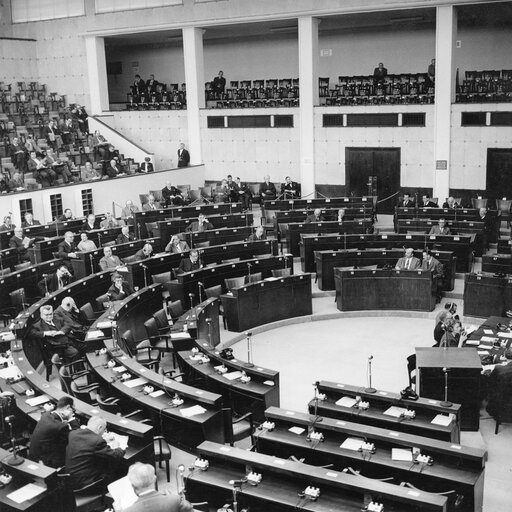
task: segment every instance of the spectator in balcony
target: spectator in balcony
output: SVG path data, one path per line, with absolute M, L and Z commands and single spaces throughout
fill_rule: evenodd
M 220 186 L 214 191 L 214 201 L 217 203 L 223 203 L 228 201 L 229 195 L 229 189 L 228 184 L 226 179 L 223 179 Z
M 129 225 L 134 225 L 134 213 L 139 212 L 139 208 L 133 204 L 132 200 L 127 200 L 125 204 L 125 207 L 122 208 L 121 213 L 121 219 L 122 219 Z
M 3 223 L 0 227 L 0 232 L 14 230 L 16 227 L 12 222 L 11 216 L 10 215 L 3 217 Z
M 451 208 L 449 209 L 461 208 L 461 205 L 455 201 L 454 197 L 451 196 L 447 198 L 447 199 L 443 204 L 443 208 Z
M 184 199 L 181 191 L 177 188 L 172 185 L 170 181 L 167 181 L 166 186 L 161 190 L 162 198 L 164 202 L 164 206 L 166 207 L 174 205 L 175 206 L 180 206 L 184 205 Z
M 182 240 L 178 235 L 173 235 L 170 241 L 165 248 L 165 252 L 169 252 L 175 254 L 181 254 L 185 252 L 190 250 L 190 249 L 186 241 Z
M 35 153 L 42 152 L 41 148 L 39 147 L 32 134 L 28 134 L 26 139 L 25 146 L 29 153 L 33 151 L 37 152 Z
M 88 161 L 85 163 L 85 167 L 83 173 L 83 179 L 86 181 L 101 179 L 101 173 L 96 170 L 93 166 L 91 162 Z
M 95 160 L 107 160 L 109 155 L 109 148 L 110 144 L 102 134 L 96 129 L 91 138 L 91 145 L 94 149 L 94 154 Z
M 24 237 L 23 230 L 20 226 L 14 229 L 14 235 L 10 238 L 9 243 L 9 247 L 15 250 L 17 254 L 18 258 L 18 263 L 30 262 L 30 259 L 28 249 L 31 244 L 34 240 Z
M 89 240 L 87 232 L 83 232 L 79 235 L 81 239 L 77 246 L 78 251 L 84 252 L 93 251 L 97 249 L 97 247 L 93 240 Z
M 54 149 L 59 149 L 59 142 L 58 137 L 60 137 L 60 133 L 58 129 L 57 124 L 52 118 L 44 128 L 43 133 L 44 131 L 44 137 L 46 138 L 48 145 Z
M 144 162 L 140 164 L 139 171 L 141 173 L 149 173 L 154 172 L 154 167 L 150 160 L 150 157 L 144 157 Z
M 106 246 L 103 250 L 104 256 L 99 260 L 99 265 L 102 271 L 108 270 L 113 271 L 122 265 L 122 261 L 120 259 L 117 255 L 113 255 L 111 246 Z
M 374 84 L 383 83 L 388 73 L 382 62 L 378 63 L 378 67 L 374 69 L 373 76 L 374 80 Z
M 37 182 L 41 184 L 43 188 L 55 185 L 56 177 L 56 173 L 52 169 L 48 168 L 43 156 L 41 153 L 36 154 L 35 152 L 30 152 L 30 158 L 28 161 L 28 167 L 29 171 L 33 173 L 35 178 Z
M 10 188 L 9 179 L 7 175 L 3 172 L 0 169 L 0 193 L 5 193 L 10 192 Z
M 124 174 L 123 170 L 115 159 L 112 159 L 109 165 L 106 170 L 106 175 L 107 173 L 108 178 L 114 178 L 120 175 Z
M 11 160 L 15 167 L 21 174 L 23 176 L 28 170 L 28 165 L 29 153 L 24 145 L 20 141 L 19 137 L 14 137 L 10 146 L 10 152 Z
M 431 62 L 428 67 L 428 76 L 429 80 L 433 83 L 435 82 L 435 67 L 436 59 L 432 59 Z
M 221 98 L 223 93 L 225 92 L 226 79 L 225 79 L 223 75 L 223 71 L 221 70 L 218 74 L 213 80 L 211 86 L 211 88 L 214 93 L 216 98 Z
M 161 208 L 160 203 L 156 201 L 154 196 L 153 194 L 149 194 L 147 203 L 144 204 L 142 208 L 143 211 L 148 211 L 157 210 Z
M 99 227 L 98 223 L 94 214 L 89 214 L 87 217 L 86 221 L 84 223 L 81 228 L 82 230 L 87 232 L 90 231 L 97 230 Z
M 12 177 L 9 183 L 9 187 L 10 191 L 14 191 L 23 190 L 25 189 L 25 183 L 22 174 L 18 171 L 16 171 Z
M 52 169 L 56 174 L 57 176 L 61 176 L 63 181 L 65 184 L 69 183 L 72 179 L 72 175 L 68 167 L 67 163 L 62 161 L 59 157 L 55 155 L 52 148 L 48 148 L 44 160 L 48 168 Z
M 285 177 L 285 183 L 282 184 L 281 189 L 281 196 L 285 199 L 295 199 L 300 198 L 300 187 L 298 183 L 291 180 L 290 176 Z
M 72 212 L 73 211 L 69 208 L 66 208 L 61 216 L 57 217 L 57 219 L 56 220 L 60 222 L 67 222 L 74 219 Z
M 134 256 L 135 261 L 138 261 L 146 259 L 150 257 L 151 257 L 153 250 L 152 245 L 148 243 L 146 243 L 143 247 L 143 248 L 136 252 Z
M 236 183 L 239 190 L 239 194 L 242 205 L 242 209 L 247 212 L 252 198 L 252 192 L 247 183 L 242 183 L 240 177 L 236 177 Z
M 116 245 L 121 244 L 128 243 L 133 241 L 136 240 L 135 236 L 129 232 L 129 226 L 125 225 L 121 227 L 121 232 L 116 239 Z
M 78 104 L 76 104 L 71 111 L 71 113 L 77 121 L 78 128 L 82 134 L 89 134 L 88 119 L 88 115 L 84 107 Z
M 41 225 L 41 223 L 33 218 L 33 214 L 29 212 L 26 212 L 24 216 L 24 220 L 22 222 L 22 227 L 25 228 L 29 228 L 37 225 Z
M 185 145 L 184 143 L 180 143 L 180 147 L 177 153 L 178 153 L 178 167 L 186 167 L 189 165 L 190 159 L 190 155 L 187 149 L 185 149 Z
M 277 194 L 276 188 L 274 184 L 270 180 L 270 176 L 266 175 L 264 178 L 264 182 L 260 184 L 259 191 L 261 199 L 261 205 L 266 200 L 273 200 L 276 198 Z
M 239 202 L 240 198 L 240 195 L 238 186 L 235 181 L 233 181 L 232 175 L 228 175 L 227 178 L 228 197 L 227 198 L 229 202 Z
M 141 95 L 145 94 L 146 88 L 146 83 L 142 80 L 140 75 L 136 73 L 134 82 L 133 87 L 134 94 L 140 97 Z
M 151 74 L 149 78 L 146 82 L 146 90 L 149 96 L 156 93 L 159 82 L 155 80 L 154 74 Z
M 111 229 L 121 226 L 120 222 L 116 219 L 110 211 L 106 212 L 106 218 L 101 221 L 100 224 L 100 228 L 103 229 Z

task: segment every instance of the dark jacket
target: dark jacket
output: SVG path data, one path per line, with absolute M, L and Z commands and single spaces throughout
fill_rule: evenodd
M 199 260 L 194 263 L 189 259 L 191 258 L 183 258 L 181 261 L 177 271 L 178 274 L 199 270 L 202 266 Z
M 315 215 L 316 214 L 311 214 L 309 215 L 308 215 L 305 222 L 308 223 L 320 222 L 324 222 L 325 220 L 322 214 L 321 213 L 318 219 L 317 219 Z
M 135 236 L 130 233 L 126 236 L 121 233 L 118 236 L 116 239 L 115 243 L 116 245 L 126 243 L 128 243 L 135 240 Z
M 77 252 L 77 247 L 74 241 L 70 244 L 65 241 L 63 241 L 58 244 L 58 256 L 60 259 L 69 260 L 70 258 L 69 254 Z
M 52 293 L 59 289 L 59 284 L 57 274 L 53 273 L 44 278 L 38 283 L 38 287 L 42 295 L 44 296 L 46 292 Z M 62 278 L 63 286 L 65 286 L 74 281 L 73 276 L 65 276 Z M 44 285 L 46 281 L 46 286 Z
M 134 291 L 127 282 L 123 282 L 122 287 L 122 291 L 120 291 L 113 283 L 106 293 L 111 297 L 112 300 L 124 300 L 128 296 L 134 293 Z
M 184 149 L 182 150 L 178 150 L 177 155 L 178 153 L 178 167 L 187 167 L 190 161 L 190 155 L 188 151 L 189 150 Z

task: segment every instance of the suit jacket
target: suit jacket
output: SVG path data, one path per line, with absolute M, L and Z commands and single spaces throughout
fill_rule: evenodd
M 152 256 L 153 253 L 151 253 L 148 257 L 143 251 L 143 249 L 139 249 L 134 255 L 134 260 L 137 261 L 143 260 L 148 258 Z
M 438 208 L 438 205 L 434 202 L 429 200 L 425 203 L 420 203 L 419 207 L 422 208 Z
M 451 233 L 451 231 L 449 227 L 447 226 L 444 227 L 442 231 L 438 225 L 434 225 L 431 229 L 429 233 L 429 234 L 438 235 L 450 235 Z
M 432 257 L 431 256 L 430 260 L 422 260 L 421 267 L 421 269 L 426 270 L 431 270 L 435 278 L 440 278 L 443 276 L 444 272 L 443 268 L 443 264 L 439 262 L 436 258 Z
M 276 187 L 272 182 L 268 183 L 264 182 L 260 184 L 259 190 L 260 196 L 266 196 L 265 199 L 274 199 L 277 195 Z
M 23 228 L 27 228 L 38 225 L 42 225 L 41 224 L 38 220 L 33 220 L 32 224 L 28 224 L 24 219 L 22 222 L 22 226 Z
M 102 271 L 110 269 L 113 270 L 117 268 L 118 266 L 122 265 L 122 263 L 119 257 L 115 255 L 113 255 L 110 257 L 103 256 L 100 260 L 99 265 Z
M 107 472 L 108 462 L 119 461 L 123 458 L 124 450 L 119 448 L 111 449 L 102 437 L 87 428 L 82 429 L 77 429 L 70 432 L 66 449 L 65 463 L 66 469 L 70 474 L 71 485 L 75 489 L 88 485 L 101 478 L 106 476 Z
M 30 443 L 30 451 L 29 456 L 32 460 L 37 462 L 42 460 L 45 465 L 55 468 L 64 466 L 66 446 L 68 442 L 68 437 L 70 430 L 78 426 L 77 422 L 75 421 L 69 423 L 62 420 L 59 415 L 54 412 L 44 412 L 37 424 L 31 436 Z
M 324 222 L 325 220 L 325 219 L 322 214 L 320 216 L 318 220 L 315 215 L 316 214 L 311 214 L 309 215 L 308 215 L 305 222 L 308 223 L 320 222 Z
M 133 293 L 134 291 L 127 282 L 123 282 L 121 292 L 113 283 L 110 287 L 106 293 L 111 297 L 112 300 L 122 300 Z
M 146 203 L 142 206 L 142 210 L 145 211 L 157 210 L 161 209 L 160 203 L 156 201 L 152 204 L 154 204 L 154 208 L 151 208 L 149 204 L 150 203 Z
M 186 251 L 189 251 L 190 249 L 187 242 L 185 241 L 180 241 L 177 246 L 173 245 L 172 245 L 170 241 L 165 248 L 165 252 L 169 252 L 174 254 L 178 253 L 182 253 Z
M 294 199 L 296 198 L 300 198 L 300 187 L 298 183 L 296 182 L 291 181 L 290 183 L 283 183 L 281 187 L 281 194 L 286 198 L 290 198 Z
M 442 207 L 445 208 L 450 208 L 454 209 L 457 208 L 461 208 L 461 205 L 455 202 L 451 207 L 448 203 L 449 202 L 444 202 Z
M 121 211 L 121 218 L 126 221 L 127 224 L 133 224 L 134 222 L 133 217 L 134 213 L 139 211 L 138 207 L 134 205 L 130 206 L 132 207 L 123 207 Z
M 188 231 L 198 231 L 213 230 L 214 226 L 208 221 L 206 221 L 202 224 L 202 228 L 200 225 L 198 221 L 194 221 L 185 229 Z
M 96 230 L 99 228 L 97 222 L 95 221 L 92 227 L 87 221 L 82 224 L 81 229 L 83 231 L 89 231 Z
M 77 247 L 75 243 L 76 242 L 72 242 L 70 245 L 65 241 L 63 241 L 58 244 L 58 257 L 65 260 L 70 260 L 70 258 L 69 254 L 77 251 Z
M 9 241 L 9 247 L 15 249 L 18 256 L 19 263 L 30 260 L 28 250 L 23 243 L 23 239 L 19 238 L 16 236 L 12 236 Z
M 175 494 L 168 494 L 155 490 L 151 492 L 140 496 L 136 502 L 131 506 L 125 509 L 124 512 L 192 512 L 194 507 L 186 500 Z
M 133 234 L 129 233 L 128 236 L 124 236 L 121 232 L 116 239 L 115 244 L 117 245 L 119 244 L 128 243 L 135 240 L 135 236 Z
M 121 225 L 118 220 L 112 217 L 110 221 L 107 219 L 102 220 L 100 223 L 100 228 L 103 229 L 111 229 L 117 227 Z
M 58 319 L 64 325 L 70 328 L 70 332 L 73 331 L 77 331 L 78 333 L 86 329 L 87 322 L 83 315 L 80 311 L 76 312 L 72 310 L 70 311 L 65 310 L 60 304 L 54 311 L 54 319 Z
M 121 169 L 118 167 L 117 166 L 113 167 L 110 165 L 106 168 L 106 175 L 110 178 L 114 178 L 118 176 L 119 174 L 123 173 L 122 169 Z
M 30 332 L 31 337 L 42 341 L 43 340 L 50 345 L 57 347 L 63 347 L 70 344 L 67 334 L 70 332 L 71 328 L 59 319 L 54 317 L 53 320 L 54 326 L 41 319 L 34 323 Z M 50 331 L 61 331 L 65 334 L 53 336 L 45 336 L 45 333 Z
M 414 200 L 410 199 L 407 201 L 401 200 L 398 205 L 400 207 L 414 208 L 415 204 Z
M 421 267 L 421 261 L 417 258 L 413 256 L 412 256 L 410 265 L 409 270 L 413 270 L 417 269 Z M 401 270 L 406 269 L 406 265 L 407 259 L 406 257 L 401 257 L 398 261 L 395 267 L 396 269 L 400 269 Z
M 187 167 L 190 161 L 190 155 L 188 151 L 189 150 L 184 149 L 182 150 L 178 150 L 177 155 L 178 153 L 178 167 Z
M 38 287 L 42 295 L 44 296 L 46 292 L 46 288 L 48 288 L 48 292 L 51 293 L 59 289 L 58 277 L 57 277 L 56 273 L 54 273 L 45 278 L 44 278 L 38 283 Z M 73 275 L 69 277 L 65 276 L 62 280 L 64 286 L 74 281 Z M 46 281 L 46 286 L 44 285 Z
M 180 262 L 177 272 L 179 274 L 198 270 L 203 267 L 202 266 L 199 260 L 194 263 L 189 259 L 191 258 L 183 258 Z
M 173 202 L 173 199 L 177 196 L 181 196 L 182 192 L 177 188 L 175 186 L 171 186 L 170 190 L 166 185 L 165 187 L 161 190 L 162 198 L 166 204 Z
M 140 168 L 139 171 L 145 173 L 155 172 L 154 171 L 154 167 L 152 163 L 151 162 L 145 163 L 147 162 L 143 162 L 140 164 Z

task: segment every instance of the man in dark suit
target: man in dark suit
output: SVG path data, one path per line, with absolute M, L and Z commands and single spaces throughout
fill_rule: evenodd
M 146 243 L 143 247 L 143 248 L 136 252 L 134 256 L 135 261 L 138 261 L 146 259 L 150 257 L 152 257 L 151 256 L 153 252 L 152 245 L 148 243 Z
M 123 170 L 115 159 L 112 159 L 106 169 L 106 175 L 110 178 L 114 178 L 125 173 L 124 172 Z
M 74 235 L 72 231 L 67 231 L 64 236 L 64 240 L 58 244 L 58 257 L 63 260 L 69 271 L 72 272 L 71 259 L 75 259 L 78 257 L 76 253 L 77 251 L 77 247 L 74 241 Z
M 120 273 L 115 273 L 112 277 L 112 284 L 108 290 L 107 293 L 111 300 L 122 300 L 135 292 L 126 281 L 124 281 L 123 277 Z
M 63 213 L 63 214 L 57 217 L 56 220 L 56 221 L 61 222 L 66 222 L 72 220 L 73 220 L 73 216 L 72 212 L 70 208 L 66 208 Z
M 411 199 L 409 194 L 405 193 L 404 192 L 403 198 L 399 203 L 399 207 L 413 208 L 415 205 L 415 203 L 413 199 Z
M 201 269 L 203 266 L 199 259 L 199 254 L 196 249 L 192 249 L 189 253 L 189 257 L 182 259 L 178 268 L 177 273 L 180 274 L 197 270 Z
M 20 227 L 14 229 L 14 235 L 10 238 L 9 243 L 9 247 L 15 249 L 17 254 L 19 263 L 29 262 L 30 260 L 28 249 L 33 239 L 29 239 L 25 240 L 23 233 L 23 229 Z
M 135 240 L 135 236 L 129 232 L 129 227 L 125 225 L 121 227 L 121 232 L 118 236 L 115 241 L 116 245 L 126 243 L 128 243 Z
M 84 315 L 78 308 L 73 298 L 69 296 L 63 298 L 60 305 L 54 310 L 54 318 L 61 321 L 62 324 L 70 328 L 68 335 L 69 338 L 75 341 L 82 342 L 84 341 L 86 333 L 88 329 L 88 322 Z
M 241 201 L 243 211 L 248 210 L 250 202 L 252 198 L 252 192 L 247 183 L 241 183 L 240 177 L 236 177 L 236 182 L 239 192 L 239 196 Z
M 71 329 L 58 319 L 54 319 L 53 310 L 52 306 L 47 305 L 40 308 L 40 320 L 34 323 L 30 332 L 31 337 L 46 343 L 53 352 L 64 358 L 65 362 L 70 362 L 74 360 L 79 356 L 79 352 L 70 340 L 67 335 Z
M 39 221 L 34 219 L 32 213 L 28 212 L 24 214 L 24 221 L 22 222 L 22 226 L 23 228 L 27 228 L 38 225 L 41 225 Z
M 144 173 L 149 173 L 154 172 L 154 167 L 152 163 L 151 162 L 149 157 L 145 157 L 144 162 L 140 164 L 139 172 Z
M 264 178 L 264 182 L 260 184 L 259 192 L 261 199 L 261 205 L 266 200 L 273 200 L 276 198 L 277 194 L 276 188 L 274 184 L 270 182 L 270 176 L 266 175 Z
M 25 146 L 23 145 L 18 137 L 14 137 L 10 146 L 10 150 L 9 151 L 12 163 L 13 163 L 16 169 L 21 174 L 22 178 L 27 171 L 28 173 L 28 167 L 27 163 L 29 158 L 29 153 Z
M 158 491 L 155 488 L 156 479 L 155 468 L 151 465 L 137 462 L 129 468 L 127 477 L 131 484 L 138 499 L 134 504 L 124 510 L 124 512 L 193 512 L 193 506 L 180 495 Z
M 395 269 L 400 270 L 415 270 L 420 268 L 421 264 L 420 260 L 413 256 L 414 250 L 411 248 L 406 248 L 404 257 L 399 258 L 395 267 Z
M 228 188 L 227 198 L 229 202 L 238 202 L 240 199 L 240 192 L 237 184 L 233 179 L 232 175 L 228 175 L 227 178 L 227 190 Z
M 313 214 L 308 215 L 306 219 L 306 223 L 323 222 L 325 220 L 322 214 L 321 213 L 321 209 L 315 209 Z
M 281 189 L 281 194 L 284 199 L 295 199 L 300 198 L 300 187 L 298 183 L 291 180 L 290 176 L 285 177 L 285 183 L 282 184 Z
M 479 210 L 478 221 L 483 222 L 483 227 L 480 233 L 480 239 L 481 243 L 478 248 L 478 244 L 475 252 L 475 256 L 481 256 L 483 252 L 489 248 L 489 243 L 494 242 L 495 240 L 496 230 L 495 219 L 490 216 L 486 208 L 480 208 Z
M 66 286 L 74 280 L 65 264 L 61 264 L 58 268 L 55 273 L 45 275 L 42 280 L 38 283 L 38 287 L 42 295 L 44 296 L 48 293 L 52 293 Z
M 197 221 L 193 221 L 186 229 L 188 231 L 197 231 L 201 232 L 206 230 L 210 230 L 214 229 L 214 226 L 206 219 L 205 215 L 201 213 L 199 216 Z
M 443 203 L 443 208 L 448 208 L 452 209 L 461 208 L 461 205 L 455 201 L 454 197 L 451 196 L 447 198 L 446 202 Z
M 381 61 L 378 65 L 378 67 L 374 68 L 373 76 L 374 78 L 374 84 L 381 83 L 383 83 L 388 73 L 387 68 L 386 69 Z
M 65 460 L 65 453 L 70 431 L 78 427 L 78 423 L 74 417 L 74 402 L 72 397 L 66 395 L 60 398 L 57 402 L 55 410 L 50 412 L 44 412 L 35 427 L 30 439 L 30 450 L 29 455 L 30 459 L 36 462 L 42 461 L 47 466 L 54 468 L 59 468 L 64 466 Z
M 66 449 L 65 464 L 66 469 L 70 476 L 70 482 L 73 489 L 79 489 L 103 478 L 107 482 L 112 481 L 116 472 L 110 465 L 119 466 L 126 450 L 120 448 L 117 440 L 106 441 L 103 437 L 107 425 L 105 420 L 100 416 L 95 415 L 90 418 L 86 428 L 77 429 L 70 432 Z
M 214 77 L 213 82 L 212 80 L 211 88 L 215 95 L 215 98 L 219 99 L 224 92 L 225 90 L 226 80 L 223 76 L 223 70 L 219 71 L 218 76 Z
M 444 271 L 443 265 L 437 259 L 432 256 L 430 249 L 426 248 L 423 251 L 423 258 L 421 264 L 421 270 L 429 270 L 432 272 L 433 280 L 433 285 L 435 288 L 436 297 L 438 300 L 441 298 L 442 282 Z
M 99 229 L 99 225 L 94 214 L 89 214 L 87 217 L 86 221 L 84 223 L 81 227 L 81 231 L 86 231 L 86 232 Z
M 190 160 L 190 156 L 189 152 L 185 148 L 185 144 L 181 142 L 178 152 L 177 151 L 178 157 L 178 167 L 185 167 L 189 165 Z
M 419 206 L 422 208 L 437 208 L 438 206 L 435 202 L 431 201 L 429 194 L 424 194 L 422 197 L 422 204 Z
M 164 199 L 164 205 L 167 207 L 172 205 L 176 206 L 180 206 L 184 204 L 184 199 L 182 193 L 179 189 L 172 185 L 170 181 L 167 181 L 166 186 L 161 190 L 162 196 L 163 201 Z

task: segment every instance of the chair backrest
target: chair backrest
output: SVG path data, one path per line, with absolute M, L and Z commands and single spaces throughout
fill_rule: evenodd
M 262 281 L 262 273 L 260 272 L 256 273 L 254 273 L 250 275 L 246 276 L 245 282 L 248 283 L 253 283 L 257 282 Z
M 159 188 L 159 190 L 152 190 L 148 191 L 154 196 L 156 201 L 159 202 L 161 202 L 163 198 L 162 196 L 162 192 Z
M 159 274 L 155 274 L 151 276 L 153 281 L 153 284 L 163 284 L 172 280 L 171 271 L 167 271 L 169 272 L 164 272 Z
M 183 306 L 181 300 L 178 300 L 171 302 L 168 304 L 168 308 L 170 316 L 174 319 L 179 318 L 184 312 Z
M 118 341 L 120 347 L 126 354 L 133 355 L 136 343 L 132 331 L 126 329 L 120 337 Z
M 484 198 L 472 198 L 472 204 L 473 208 L 478 209 L 483 208 L 487 208 L 487 205 L 488 199 Z
M 198 242 L 194 244 L 194 247 L 197 248 L 205 248 L 210 246 L 210 241 L 206 241 L 202 242 Z
M 99 310 L 105 309 L 105 303 L 110 301 L 110 298 L 106 293 L 96 297 L 96 302 Z
M 112 402 L 103 401 L 99 395 L 96 398 L 96 400 L 100 409 L 104 410 L 113 414 L 117 415 L 121 414 L 121 410 L 117 402 L 112 403 Z
M 9 293 L 11 304 L 16 310 L 21 311 L 23 310 L 23 304 L 26 303 L 26 299 L 25 290 L 24 288 L 19 288 Z
M 227 290 L 230 291 L 234 288 L 242 287 L 245 283 L 245 276 L 241 276 L 243 277 L 228 278 L 224 280 Z
M 90 302 L 87 303 L 80 307 L 80 310 L 83 314 L 87 320 L 88 323 L 91 324 L 95 321 L 95 316 L 94 311 Z
M 136 261 L 137 261 L 138 257 L 137 259 L 136 255 L 129 255 L 131 256 L 124 257 L 123 260 L 125 264 L 132 263 Z
M 277 278 L 282 277 L 290 276 L 291 274 L 291 270 L 290 268 L 286 268 L 284 269 L 274 269 L 270 272 L 272 272 L 272 276 Z
M 190 189 L 188 192 L 188 196 L 191 202 L 193 202 L 198 201 L 201 197 L 200 190 L 198 189 Z
M 148 338 L 157 337 L 159 336 L 157 323 L 154 317 L 150 318 L 144 322 L 144 327 L 145 327 Z
M 164 309 L 161 309 L 152 314 L 154 319 L 155 319 L 158 330 L 169 326 L 167 315 Z
M 207 298 L 218 297 L 223 293 L 221 285 L 218 285 L 205 289 L 205 294 Z
M 59 370 L 59 380 L 61 385 L 62 391 L 63 391 L 69 394 L 72 394 L 71 387 L 72 379 L 68 369 L 66 366 L 62 366 Z
M 497 199 L 496 202 L 496 206 L 498 211 L 500 211 L 504 213 L 509 213 L 511 208 L 512 202 L 512 200 L 502 199 Z
M 16 264 L 15 266 L 15 270 L 17 271 L 22 270 L 31 266 L 31 262 L 22 262 L 24 263 Z

